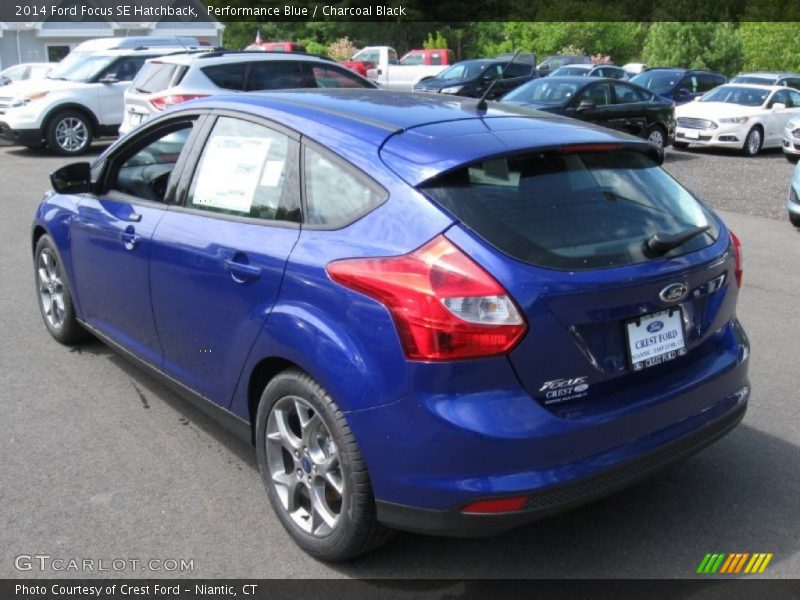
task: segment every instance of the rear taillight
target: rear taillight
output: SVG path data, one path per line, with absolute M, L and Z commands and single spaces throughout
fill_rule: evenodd
M 738 237 L 732 232 L 730 232 L 730 237 L 735 259 L 735 277 L 739 288 L 741 288 L 743 271 L 743 261 L 741 243 Z
M 327 271 L 333 281 L 377 300 L 388 308 L 395 322 L 406 356 L 416 360 L 454 360 L 499 355 L 509 352 L 527 331 L 527 326 L 520 312 L 503 287 L 488 273 L 443 236 L 439 236 L 406 256 L 339 260 L 328 264 Z
M 187 94 L 180 95 L 179 93 L 175 95 L 168 95 L 155 97 L 150 99 L 150 103 L 153 108 L 160 111 L 170 107 L 190 100 L 207 97 L 207 94 L 197 94 L 193 95 Z

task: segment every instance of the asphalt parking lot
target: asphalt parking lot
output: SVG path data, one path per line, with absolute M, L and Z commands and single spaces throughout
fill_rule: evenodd
M 717 209 L 744 242 L 745 284 L 738 311 L 752 342 L 751 376 L 753 393 L 745 422 L 727 437 L 695 457 L 635 487 L 581 509 L 491 539 L 459 540 L 400 534 L 383 549 L 355 561 L 331 566 L 311 559 L 292 543 L 267 504 L 253 452 L 188 404 L 98 342 L 72 349 L 56 345 L 41 323 L 34 294 L 29 228 L 34 209 L 48 185 L 48 173 L 66 161 L 43 152 L 0 146 L 0 261 L 3 334 L 0 338 L 0 507 L 0 577 L 78 577 L 82 573 L 15 569 L 15 556 L 40 554 L 69 559 L 193 560 L 193 570 L 103 572 L 98 575 L 129 577 L 402 577 L 406 578 L 519 577 L 691 577 L 706 552 L 774 552 L 765 577 L 797 577 L 800 567 L 800 414 L 797 386 L 800 233 L 789 225 L 784 206 L 791 166 L 778 150 L 750 159 L 717 151 L 669 152 L 665 168 Z

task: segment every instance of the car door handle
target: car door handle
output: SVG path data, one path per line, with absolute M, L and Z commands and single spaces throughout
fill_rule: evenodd
M 136 235 L 132 227 L 128 227 L 124 232 L 120 234 L 120 238 L 124 246 L 127 250 L 131 250 L 135 249 L 138 245 L 141 239 L 139 235 Z
M 230 273 L 232 278 L 239 283 L 249 280 L 257 279 L 261 274 L 261 268 L 257 266 L 246 264 L 230 259 L 224 260 L 225 270 Z

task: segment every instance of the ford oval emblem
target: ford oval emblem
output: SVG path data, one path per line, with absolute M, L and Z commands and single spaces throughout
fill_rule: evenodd
M 654 321 L 647 326 L 647 331 L 651 333 L 655 333 L 659 331 L 663 328 L 664 325 L 662 321 Z
M 677 302 L 685 298 L 688 293 L 688 286 L 684 283 L 673 283 L 664 288 L 659 294 L 660 298 L 665 302 L 672 303 Z

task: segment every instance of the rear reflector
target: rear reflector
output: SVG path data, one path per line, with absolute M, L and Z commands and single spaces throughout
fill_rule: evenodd
M 520 497 L 502 498 L 495 499 L 476 501 L 462 508 L 461 513 L 480 514 L 509 512 L 513 512 L 521 510 L 527 502 L 528 498 L 524 496 Z
M 402 256 L 339 260 L 329 264 L 326 268 L 331 279 L 339 284 L 373 298 L 388 308 L 392 315 L 406 356 L 415 360 L 451 360 L 492 356 L 507 353 L 517 344 L 528 328 L 520 312 L 502 285 L 444 236 L 440 235 L 415 251 Z
M 735 275 L 738 287 L 741 288 L 743 272 L 743 260 L 741 243 L 738 237 L 731 231 L 730 234 L 731 243 L 732 243 L 735 261 Z

